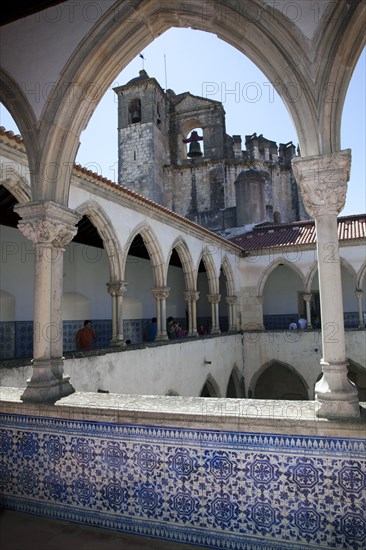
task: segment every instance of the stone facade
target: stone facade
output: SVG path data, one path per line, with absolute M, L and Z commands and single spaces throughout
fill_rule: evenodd
M 119 183 L 217 233 L 228 236 L 244 226 L 266 222 L 289 222 L 309 217 L 305 210 L 292 172 L 291 161 L 296 155 L 295 147 L 291 142 L 277 146 L 276 143 L 256 134 L 245 136 L 245 150 L 242 149 L 242 140 L 240 135 L 228 136 L 225 129 L 225 112 L 220 102 L 195 96 L 187 92 L 177 95 L 171 90 L 164 91 L 156 80 L 142 70 L 139 77 L 133 79 L 125 85 L 114 89 L 118 96 L 119 144 Z M 190 155 L 190 144 L 184 142 L 191 137 L 195 128 L 200 139 L 194 143 L 196 156 Z

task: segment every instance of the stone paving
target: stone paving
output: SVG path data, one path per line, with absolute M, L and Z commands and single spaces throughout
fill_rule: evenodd
M 144 537 L 140 537 L 113 531 L 84 526 L 78 524 L 50 519 L 32 515 L 19 513 L 3 509 L 0 513 L 0 549 L 5 550 L 130 550 L 190 550 L 197 549 L 197 546 L 177 543 Z

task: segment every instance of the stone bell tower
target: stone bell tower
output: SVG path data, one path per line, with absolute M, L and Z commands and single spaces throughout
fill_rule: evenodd
M 131 80 L 125 85 L 113 89 L 118 97 L 118 183 L 158 203 L 163 205 L 163 168 L 169 161 L 168 125 L 169 103 L 167 96 L 155 78 L 150 78 L 145 70 L 141 70 L 138 77 Z

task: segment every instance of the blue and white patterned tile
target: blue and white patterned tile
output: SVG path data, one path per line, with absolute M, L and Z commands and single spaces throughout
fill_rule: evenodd
M 365 446 L 360 440 L 307 437 L 146 426 L 122 425 L 3 414 L 0 435 L 0 486 L 3 504 L 16 510 L 47 515 L 52 513 L 53 517 L 216 548 L 249 549 L 262 548 L 340 548 L 360 550 L 366 545 L 365 520 L 361 510 L 366 509 L 365 484 Z

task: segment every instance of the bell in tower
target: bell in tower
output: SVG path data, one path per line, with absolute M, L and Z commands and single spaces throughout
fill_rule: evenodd
M 134 124 L 140 122 L 141 122 L 141 102 L 139 99 L 135 99 L 130 103 L 129 108 L 129 110 L 131 118 L 131 122 Z
M 199 142 L 203 140 L 203 137 L 198 135 L 197 131 L 192 131 L 190 136 L 188 139 L 184 140 L 183 139 L 183 143 L 188 143 L 190 144 L 189 149 L 187 156 L 190 158 L 197 158 L 202 156 L 203 155 Z

